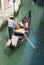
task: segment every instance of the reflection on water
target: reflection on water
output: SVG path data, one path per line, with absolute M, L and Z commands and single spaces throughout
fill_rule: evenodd
M 23 43 L 20 47 L 17 48 L 12 51 L 9 52 L 9 54 L 8 54 L 8 65 L 10 65 L 11 64 L 12 65 L 13 63 L 15 64 L 16 63 L 16 65 L 18 64 L 18 63 L 21 60 L 22 55 L 24 55 L 24 48 L 25 48 L 26 43 Z M 12 60 L 13 60 L 13 61 Z M 12 62 L 11 61 L 12 61 Z
M 38 28 L 36 34 L 36 40 L 37 40 L 36 44 L 39 49 L 40 52 L 38 54 L 34 53 L 33 52 L 31 63 L 32 61 L 31 65 L 40 65 L 44 64 L 44 12 L 43 15 L 41 19 L 40 20 Z

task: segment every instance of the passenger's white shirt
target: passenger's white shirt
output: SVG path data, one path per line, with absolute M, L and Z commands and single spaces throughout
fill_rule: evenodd
M 10 19 L 8 19 L 8 27 L 14 27 L 14 20 Z

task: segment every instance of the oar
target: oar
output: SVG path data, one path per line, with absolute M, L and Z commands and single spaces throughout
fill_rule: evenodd
M 36 49 L 36 48 L 29 39 L 26 35 L 25 33 L 24 35 L 25 37 L 34 49 Z
M 33 48 L 35 50 L 38 52 L 38 47 L 37 49 L 34 45 L 29 39 L 26 35 L 27 34 L 23 33 L 25 37 Z

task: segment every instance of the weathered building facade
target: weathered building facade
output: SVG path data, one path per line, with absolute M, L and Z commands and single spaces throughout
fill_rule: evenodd
M 9 7 L 9 0 L 0 0 L 0 11 L 4 11 L 5 9 Z
M 11 13 L 12 11 L 11 7 L 12 8 L 13 8 L 12 3 L 13 5 L 13 0 L 0 0 L 0 16 L 1 16 L 8 13 L 8 12 Z M 10 9 L 11 9 L 11 10 L 10 11 Z M 8 16 L 8 15 L 7 14 L 7 16 Z
M 13 0 L 0 0 L 0 27 L 4 22 L 2 21 L 5 21 L 9 16 L 13 14 Z

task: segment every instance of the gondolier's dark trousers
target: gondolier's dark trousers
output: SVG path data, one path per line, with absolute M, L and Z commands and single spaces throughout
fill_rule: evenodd
M 9 33 L 9 38 L 12 39 L 12 36 L 14 32 L 13 31 L 13 27 L 8 27 Z

